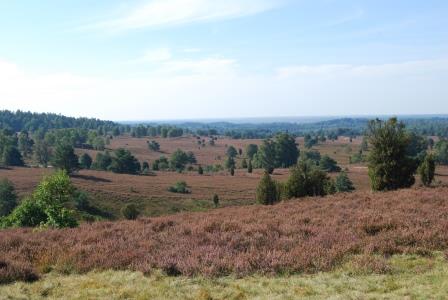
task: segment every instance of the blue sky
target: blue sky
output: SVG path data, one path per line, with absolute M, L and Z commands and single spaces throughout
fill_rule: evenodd
M 89 116 L 117 120 L 131 120 L 331 115 L 448 113 L 448 2 L 440 0 L 419 1 L 415 0 L 376 1 L 330 0 L 137 0 L 128 1 L 108 0 L 39 0 L 0 0 L 0 109 L 49 111 L 78 116 Z

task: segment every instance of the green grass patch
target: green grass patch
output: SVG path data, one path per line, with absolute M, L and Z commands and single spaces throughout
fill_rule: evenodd
M 355 256 L 335 271 L 310 275 L 301 275 L 270 277 L 252 276 L 243 278 L 225 277 L 213 279 L 201 277 L 190 278 L 184 277 L 169 277 L 159 272 L 154 272 L 147 276 L 137 272 L 117 271 L 93 272 L 83 275 L 70 275 L 66 276 L 55 273 L 46 274 L 40 281 L 32 283 L 17 283 L 0 286 L 0 299 L 166 299 L 326 299 L 330 298 L 339 299 L 444 299 L 448 293 L 448 265 L 442 253 L 436 253 L 430 257 L 424 257 L 413 255 L 398 255 L 386 260 L 377 256 Z

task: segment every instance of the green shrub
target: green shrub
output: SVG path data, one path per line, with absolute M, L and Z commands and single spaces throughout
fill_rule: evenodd
M 184 181 L 179 181 L 173 186 L 169 187 L 168 191 L 175 193 L 187 194 L 191 193 L 190 189 L 188 187 L 187 183 Z
M 256 193 L 256 199 L 260 204 L 267 205 L 272 205 L 278 201 L 279 199 L 278 191 L 277 186 L 274 180 L 272 180 L 271 176 L 270 176 L 268 171 L 266 171 L 260 181 L 257 188 Z
M 121 210 L 121 212 L 124 218 L 128 220 L 134 220 L 138 218 L 139 212 L 137 208 L 134 204 L 126 204 Z
M 17 196 L 15 192 L 14 186 L 10 181 L 6 179 L 2 179 L 0 182 L 0 217 L 5 216 L 11 213 L 11 212 L 17 205 Z
M 430 186 L 434 179 L 435 173 L 435 161 L 433 156 L 431 155 L 427 155 L 419 167 L 418 170 L 419 175 L 422 182 L 424 186 Z
M 352 182 L 349 178 L 346 172 L 343 171 L 336 177 L 335 182 L 335 187 L 337 192 L 352 192 L 350 191 L 356 190 L 355 189 Z

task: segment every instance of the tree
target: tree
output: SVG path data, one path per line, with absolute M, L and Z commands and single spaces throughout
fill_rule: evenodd
M 324 196 L 329 193 L 327 188 L 330 182 L 330 179 L 326 173 L 319 168 L 310 160 L 305 160 L 301 159 L 297 165 L 291 168 L 290 173 L 288 180 L 285 186 L 285 194 L 289 199 L 293 198 L 297 198 L 309 196 Z
M 224 163 L 225 167 L 225 168 L 229 170 L 233 168 L 233 169 L 236 167 L 236 163 L 233 157 L 229 156 L 230 157 L 227 157 Z
M 160 151 L 160 144 L 158 142 L 154 141 L 149 142 L 148 140 L 147 144 L 148 142 L 148 148 L 153 151 L 157 152 Z
M 435 144 L 435 158 L 438 163 L 444 165 L 448 165 L 448 141 L 446 140 L 441 140 Z
M 78 157 L 74 152 L 74 147 L 67 143 L 61 143 L 56 146 L 53 161 L 53 165 L 57 168 L 66 171 L 68 175 L 79 169 Z
M 67 227 L 74 227 L 78 225 L 76 220 L 72 211 L 64 207 L 66 203 L 73 199 L 75 189 L 71 183 L 68 174 L 62 170 L 50 176 L 44 178 L 33 193 L 31 197 L 27 198 L 20 203 L 9 216 L 6 217 L 4 224 L 8 226 L 29 227 L 34 227 L 39 226 L 60 228 Z
M 24 157 L 28 157 L 31 155 L 32 151 L 32 147 L 34 143 L 32 139 L 31 140 L 27 131 L 23 131 L 19 133 L 18 138 L 18 148 Z
M 319 163 L 319 167 L 324 171 L 327 172 L 340 172 L 341 170 L 342 169 L 338 166 L 336 161 L 328 156 L 329 155 L 325 155 L 320 159 Z
M 258 146 L 254 144 L 249 144 L 248 146 L 247 144 L 246 150 L 245 152 L 247 157 L 251 160 L 255 157 L 254 156 L 258 151 Z
M 0 182 L 0 217 L 5 216 L 11 213 L 11 212 L 17 205 L 17 195 L 15 191 L 14 185 L 7 179 L 2 179 Z
M 37 140 L 33 147 L 34 158 L 36 162 L 42 165 L 46 168 L 47 167 L 51 157 L 51 152 L 48 143 L 44 140 Z
M 227 156 L 231 158 L 235 158 L 238 154 L 238 153 L 235 147 L 233 146 L 229 146 L 226 152 Z
M 266 171 L 260 181 L 257 188 L 256 193 L 256 199 L 260 204 L 267 205 L 272 205 L 278 201 L 279 199 L 278 192 L 276 184 L 272 179 L 268 172 Z
M 212 199 L 213 202 L 216 209 L 219 205 L 219 196 L 216 194 L 215 193 Z
M 395 117 L 385 122 L 378 119 L 370 122 L 368 128 L 369 143 L 371 147 L 368 160 L 369 175 L 372 189 L 376 191 L 391 190 L 395 190 L 401 188 L 406 188 L 412 186 L 415 182 L 414 174 L 417 168 L 416 161 L 408 155 L 408 150 L 411 142 L 409 134 L 405 131 L 405 127 L 402 122 L 398 122 Z
M 421 164 L 418 169 L 418 172 L 420 176 L 420 178 L 424 186 L 430 186 L 434 179 L 435 173 L 435 161 L 433 155 L 429 154 L 425 158 Z
M 100 170 L 105 171 L 109 170 L 112 163 L 112 158 L 109 152 L 107 151 L 104 153 L 97 153 L 95 160 L 91 167 L 92 168 L 96 170 Z
M 139 212 L 136 206 L 136 205 L 131 203 L 124 206 L 121 210 L 121 212 L 123 216 L 126 220 L 134 220 L 138 218 Z
M 191 158 L 188 154 L 183 151 L 179 149 L 178 149 L 174 152 L 173 152 L 170 158 L 170 165 L 171 169 L 179 171 L 183 171 L 188 163 L 190 163 L 191 159 Z
M 247 169 L 248 173 L 252 173 L 253 171 L 252 160 L 249 160 Z
M 79 159 L 79 166 L 83 169 L 90 169 L 92 164 L 92 159 L 90 155 L 86 153 L 84 153 Z
M 346 172 L 343 171 L 337 176 L 335 180 L 335 184 L 336 192 L 350 192 L 354 190 L 356 190 L 355 189 L 352 182 L 349 178 Z
M 269 139 L 265 140 L 264 140 L 257 153 L 254 158 L 258 165 L 270 174 L 272 174 L 276 166 L 276 147 L 275 142 Z
M 233 176 L 235 175 L 235 169 L 232 167 L 230 170 L 230 175 Z
M 280 133 L 275 137 L 276 165 L 279 167 L 287 168 L 291 166 L 296 164 L 299 156 L 299 151 L 294 137 L 286 133 Z
M 21 153 L 19 151 L 15 146 L 11 146 L 7 145 L 9 146 L 4 147 L 2 158 L 3 164 L 7 166 L 24 166 L 24 164 Z
M 318 138 L 316 137 L 312 138 L 310 134 L 306 134 L 304 138 L 304 144 L 307 149 L 309 149 L 313 147 L 314 145 L 318 144 Z
M 198 169 L 198 173 L 199 175 L 203 175 L 204 171 L 201 165 L 199 165 Z
M 114 157 L 112 157 L 112 162 L 110 166 L 111 171 L 115 173 L 126 174 L 136 174 L 140 171 L 141 167 L 139 161 L 130 153 L 132 152 L 122 148 L 120 148 L 114 151 Z
M 241 168 L 245 169 L 249 167 L 248 166 L 247 161 L 244 157 L 241 163 Z

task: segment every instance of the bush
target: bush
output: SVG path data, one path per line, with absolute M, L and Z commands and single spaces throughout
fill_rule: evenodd
M 200 167 L 199 165 L 198 169 L 198 173 L 199 175 L 203 175 L 204 171 L 201 165 Z
M 215 193 L 212 199 L 212 200 L 214 204 L 216 209 L 219 205 L 219 196 L 216 194 Z
M 369 143 L 371 147 L 368 160 L 369 175 L 372 189 L 376 191 L 393 190 L 411 187 L 415 182 L 414 174 L 417 168 L 416 160 L 409 155 L 408 151 L 411 145 L 411 136 L 405 131 L 405 127 L 402 122 L 398 122 L 395 117 L 385 122 L 380 120 L 370 121 L 368 129 Z
M 65 143 L 57 144 L 55 151 L 53 160 L 53 164 L 57 169 L 63 170 L 69 174 L 79 169 L 78 158 L 74 152 L 74 147 L 69 144 Z
M 121 210 L 121 212 L 124 218 L 128 220 L 134 220 L 138 218 L 139 212 L 137 208 L 134 204 L 126 204 Z
M 340 172 L 341 170 L 342 169 L 338 166 L 336 161 L 328 156 L 329 155 L 325 155 L 320 159 L 319 163 L 319 167 L 324 171 L 327 172 Z
M 21 202 L 10 215 L 5 218 L 2 226 L 33 227 L 39 226 L 60 228 L 67 227 L 74 227 L 78 225 L 72 211 L 65 208 L 63 205 L 73 199 L 74 188 L 71 183 L 69 177 L 65 171 L 60 171 L 51 176 L 44 178 L 33 193 L 32 197 L 27 198 Z
M 3 151 L 2 158 L 3 164 L 7 166 L 24 166 L 24 164 L 21 153 L 19 151 L 15 146 L 6 146 Z
M 346 172 L 342 171 L 336 178 L 335 181 L 335 187 L 337 192 L 351 192 L 355 190 L 355 189 L 352 182 L 349 178 Z
M 116 150 L 115 151 L 115 157 L 112 158 L 112 162 L 110 166 L 110 168 L 114 173 L 127 174 L 136 174 L 140 171 L 141 167 L 139 161 L 132 155 L 130 151 L 129 151 L 125 149 L 121 148 Z
M 420 178 L 424 186 L 430 186 L 434 179 L 435 173 L 435 161 L 433 156 L 431 155 L 427 155 L 421 164 L 418 169 L 418 172 L 420 176 Z
M 89 154 L 85 153 L 80 157 L 79 162 L 79 166 L 83 169 L 90 169 L 92 164 L 92 159 Z
M 272 205 L 278 201 L 279 200 L 279 196 L 277 186 L 275 182 L 271 177 L 267 171 L 266 171 L 260 181 L 257 188 L 256 193 L 256 199 L 260 204 L 267 205 Z
M 17 194 L 16 196 L 14 185 L 7 179 L 2 179 L 0 182 L 0 217 L 5 216 L 11 213 L 11 212 L 17 205 Z
M 188 186 L 186 182 L 184 181 L 179 181 L 173 186 L 169 187 L 168 191 L 175 193 L 187 194 L 191 193 L 190 189 L 188 189 Z

